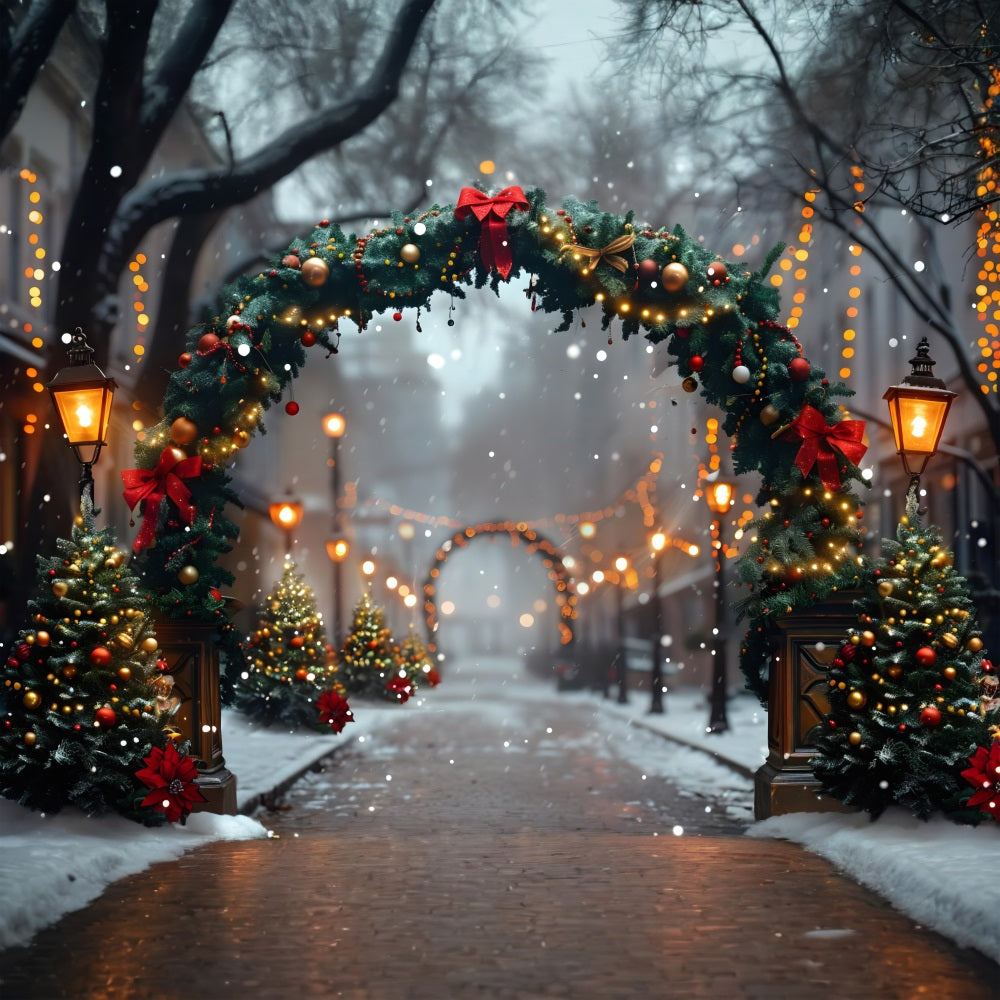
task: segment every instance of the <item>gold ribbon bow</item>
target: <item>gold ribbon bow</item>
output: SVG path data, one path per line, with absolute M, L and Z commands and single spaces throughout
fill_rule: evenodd
M 631 247 L 635 240 L 635 235 L 631 232 L 617 238 L 602 248 L 594 248 L 573 244 L 566 244 L 561 247 L 560 253 L 572 250 L 586 260 L 586 266 L 591 271 L 595 270 L 601 262 L 605 262 L 624 274 L 628 270 L 629 262 L 621 253 Z

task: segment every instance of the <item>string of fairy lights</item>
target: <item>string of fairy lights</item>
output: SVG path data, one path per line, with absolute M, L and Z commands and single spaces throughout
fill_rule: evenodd
M 978 319 L 983 325 L 983 335 L 978 338 L 977 344 L 980 354 L 977 370 L 981 376 L 980 389 L 984 394 L 998 391 L 998 372 L 1000 368 L 1000 255 L 1000 218 L 992 201 L 982 212 L 976 239 L 976 254 L 980 262 L 977 277 L 975 310 Z M 984 128 L 977 137 L 986 164 L 979 174 L 976 195 L 981 198 L 994 198 L 998 185 L 997 173 L 992 165 L 998 150 L 991 131 Z M 992 80 L 983 103 L 984 112 L 991 110 L 1000 92 L 1000 67 L 991 67 Z

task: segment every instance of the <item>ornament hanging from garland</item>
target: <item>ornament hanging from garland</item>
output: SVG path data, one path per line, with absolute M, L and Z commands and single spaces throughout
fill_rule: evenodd
M 393 213 L 390 223 L 367 233 L 348 234 L 327 219 L 297 238 L 262 271 L 241 278 L 220 292 L 216 315 L 190 332 L 166 391 L 161 423 L 146 430 L 135 448 L 136 468 L 125 474 L 129 506 L 141 505 L 137 568 L 159 611 L 172 618 L 218 621 L 220 604 L 206 596 L 233 581 L 218 562 L 239 534 L 225 508 L 236 500 L 225 469 L 262 427 L 262 415 L 282 398 L 308 356 L 336 355 L 342 323 L 364 330 L 380 314 L 401 321 L 445 292 L 450 312 L 470 287 L 498 290 L 501 283 L 530 275 L 529 300 L 539 311 L 560 314 L 557 330 L 569 330 L 585 307 L 599 308 L 604 331 L 616 323 L 625 339 L 640 333 L 651 343 L 664 342 L 687 391 L 726 411 L 723 429 L 732 439 L 733 462 L 739 473 L 758 471 L 764 484 L 758 500 L 768 512 L 748 529 L 757 539 L 740 561 L 738 575 L 745 587 L 740 609 L 751 622 L 740 660 L 751 688 L 765 700 L 767 687 L 766 623 L 780 614 L 855 585 L 859 579 L 860 513 L 854 487 L 861 484 L 859 447 L 841 448 L 846 413 L 836 400 L 851 393 L 807 360 L 793 334 L 778 322 L 780 301 L 766 277 L 783 248 L 776 246 L 754 270 L 716 254 L 681 229 L 652 225 L 569 198 L 553 209 L 542 191 L 511 186 L 494 194 L 465 187 L 453 205 L 434 205 L 412 214 Z M 772 428 L 800 427 L 808 407 L 819 413 L 823 426 L 813 463 L 804 463 L 813 446 L 789 436 L 772 439 Z M 793 552 L 789 565 L 774 558 L 775 551 Z M 289 400 L 285 413 L 294 414 L 299 406 Z

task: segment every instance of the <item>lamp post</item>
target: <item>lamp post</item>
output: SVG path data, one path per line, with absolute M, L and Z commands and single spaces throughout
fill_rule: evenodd
M 950 406 L 958 394 L 947 389 L 944 382 L 933 375 L 934 361 L 930 358 L 928 341 L 925 336 L 918 344 L 915 357 L 910 359 L 911 373 L 902 379 L 901 383 L 890 387 L 883 396 L 888 405 L 897 452 L 902 458 L 905 471 L 910 477 L 908 493 L 916 493 L 921 475 L 929 459 L 936 453 Z
M 82 329 L 78 327 L 68 343 L 67 354 L 70 364 L 57 372 L 47 387 L 52 398 L 60 425 L 82 468 L 79 484 L 81 504 L 86 495 L 92 507 L 94 500 L 94 484 L 91 467 L 97 462 L 102 447 L 107 443 L 107 435 L 114 392 L 117 387 L 115 380 L 107 377 L 93 361 L 93 350 L 86 341 Z
M 662 714 L 664 710 L 663 703 L 662 658 L 661 644 L 662 632 L 662 611 L 659 592 L 661 580 L 661 557 L 666 544 L 666 535 L 661 531 L 657 531 L 651 537 L 653 577 L 653 634 L 651 640 L 652 667 L 650 680 L 651 686 L 651 695 L 650 714 Z
M 332 412 L 325 415 L 322 422 L 324 431 L 331 440 L 331 485 L 333 497 L 332 522 L 333 537 L 326 543 L 326 549 L 333 566 L 333 582 L 334 598 L 333 635 L 335 643 L 339 646 L 343 621 L 342 564 L 349 550 L 348 544 L 340 535 L 339 501 L 340 495 L 340 466 L 339 457 L 340 441 L 346 429 L 346 421 L 343 415 L 337 412 Z
M 628 702 L 627 689 L 627 662 L 625 644 L 625 626 L 624 619 L 623 586 L 628 565 L 628 558 L 621 556 L 616 559 L 614 564 L 619 575 L 616 587 L 616 603 L 618 647 L 618 695 L 617 700 L 620 705 Z
M 714 733 L 726 732 L 729 727 L 727 716 L 727 643 L 724 633 L 726 609 L 724 595 L 724 584 L 722 527 L 724 515 L 728 513 L 732 501 L 733 487 L 729 482 L 718 480 L 706 491 L 706 501 L 715 516 L 712 523 L 712 545 L 715 555 L 715 612 L 716 634 L 708 731 Z
M 286 500 L 274 502 L 269 505 L 269 512 L 272 522 L 278 527 L 285 531 L 286 543 L 285 552 L 287 558 L 291 552 L 291 533 L 301 523 L 304 512 L 304 506 L 300 501 L 290 498 Z

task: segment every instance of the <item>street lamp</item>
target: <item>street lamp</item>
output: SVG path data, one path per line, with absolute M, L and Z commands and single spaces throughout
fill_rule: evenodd
M 340 441 L 346 430 L 346 421 L 342 413 L 332 412 L 325 415 L 322 422 L 323 430 L 331 440 L 331 487 L 333 496 L 332 523 L 333 536 L 326 544 L 326 549 L 333 566 L 334 613 L 333 618 L 333 635 L 335 644 L 339 645 L 343 621 L 342 564 L 349 551 L 348 543 L 340 535 L 339 499 L 340 495 L 340 468 L 339 453 Z
M 652 549 L 653 585 L 653 633 L 651 641 L 652 666 L 650 679 L 651 687 L 651 697 L 650 714 L 663 714 L 663 687 L 661 657 L 662 619 L 662 611 L 660 599 L 661 567 L 661 556 L 667 542 L 666 535 L 660 530 L 651 535 L 650 544 Z
M 629 564 L 627 558 L 619 555 L 614 564 L 619 576 L 616 586 L 616 600 L 618 647 L 618 695 L 617 700 L 622 705 L 628 702 L 627 691 L 627 664 L 625 644 L 625 632 L 623 594 L 623 585 Z
M 715 516 L 712 523 L 712 545 L 715 551 L 715 584 L 716 590 L 715 611 L 716 635 L 708 732 L 719 733 L 728 731 L 727 706 L 727 683 L 726 640 L 724 632 L 725 607 L 724 592 L 724 547 L 722 539 L 723 517 L 728 513 L 733 497 L 733 485 L 723 480 L 717 480 L 706 491 L 706 501 Z
M 304 505 L 299 501 L 291 498 L 286 500 L 274 502 L 269 505 L 269 512 L 272 522 L 286 532 L 286 556 L 291 554 L 291 533 L 301 523 L 304 512 Z
M 87 343 L 81 328 L 77 327 L 67 349 L 70 365 L 57 371 L 47 387 L 52 398 L 60 425 L 82 468 L 79 484 L 81 501 L 88 495 L 92 507 L 94 499 L 92 467 L 98 459 L 101 449 L 106 443 L 114 392 L 117 387 L 115 380 L 107 377 L 93 361 L 94 351 Z
M 915 492 L 919 485 L 919 479 L 929 459 L 936 453 L 949 409 L 957 393 L 947 390 L 943 381 L 933 375 L 934 361 L 930 358 L 928 341 L 925 336 L 918 344 L 915 357 L 910 359 L 911 371 L 899 384 L 890 387 L 883 396 L 888 404 L 897 452 L 902 457 L 905 470 L 910 477 L 908 492 Z

